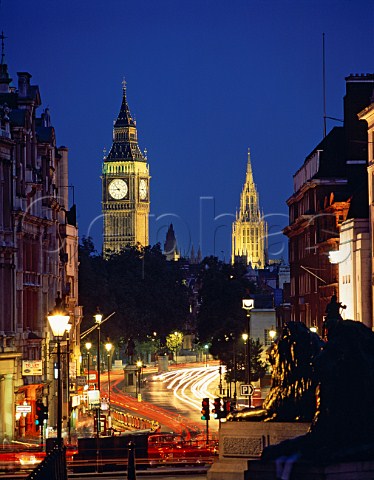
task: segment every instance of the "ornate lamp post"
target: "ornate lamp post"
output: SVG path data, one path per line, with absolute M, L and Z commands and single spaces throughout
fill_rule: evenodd
M 247 384 L 251 384 L 251 350 L 250 346 L 251 342 L 250 317 L 251 313 L 250 313 L 254 306 L 254 300 L 252 299 L 246 298 L 242 300 L 242 308 L 246 311 L 247 321 L 247 332 L 248 336 L 247 347 L 247 351 L 246 374 L 246 380 Z M 252 405 L 251 404 L 251 396 L 248 396 L 248 406 Z
M 100 311 L 98 307 L 97 309 L 97 313 L 94 315 L 95 321 L 97 325 L 97 367 L 98 383 L 97 387 L 100 392 L 100 352 L 101 332 L 100 328 L 103 316 Z
M 110 394 L 111 390 L 110 377 L 110 358 L 112 346 L 113 345 L 109 342 L 105 344 L 105 347 L 107 351 L 107 359 L 108 379 L 108 406 L 107 427 L 107 433 L 108 435 L 111 430 L 110 430 L 112 426 L 111 421 L 111 403 Z
M 70 333 L 72 326 L 71 322 L 66 325 L 67 339 L 67 358 L 66 362 L 67 368 L 67 413 L 68 437 L 69 445 L 71 442 L 71 420 L 70 415 L 71 417 L 70 395 Z
M 97 409 L 96 425 L 97 435 L 97 440 L 99 439 L 101 427 L 100 422 L 100 405 L 101 399 L 100 386 L 101 388 L 100 379 L 100 344 L 101 340 L 100 335 L 101 334 L 100 329 L 101 324 L 103 316 L 97 307 L 97 312 L 94 316 L 97 327 L 97 388 L 99 391 L 99 406 Z
M 60 447 L 62 444 L 62 389 L 61 366 L 61 340 L 64 335 L 65 334 L 70 317 L 67 313 L 62 305 L 62 301 L 58 294 L 56 301 L 56 305 L 52 312 L 47 316 L 52 331 L 57 340 L 57 411 L 57 443 Z
M 206 344 L 204 345 L 205 355 L 205 367 L 209 366 L 207 364 L 207 358 L 209 347 L 210 346 Z
M 178 343 L 178 332 L 176 331 L 174 332 L 175 346 L 175 363 L 177 366 L 177 359 Z
M 89 376 L 90 374 L 90 354 L 89 352 L 92 346 L 92 343 L 90 342 L 86 342 L 85 346 L 87 351 L 87 380 L 88 388 L 89 390 L 90 382 Z
M 244 361 L 246 382 L 248 379 L 248 375 L 247 373 L 248 369 L 247 367 L 248 361 L 247 357 L 248 341 L 249 336 L 248 333 L 244 333 L 243 332 L 242 337 L 244 344 Z
M 143 363 L 141 360 L 138 360 L 136 363 L 136 364 L 138 368 L 137 375 L 138 373 L 138 386 L 137 391 L 138 401 L 140 397 L 141 399 L 141 371 Z
M 105 344 L 105 348 L 107 352 L 108 364 L 108 393 L 109 411 L 109 417 L 110 415 L 110 350 L 111 352 L 113 345 L 109 342 Z

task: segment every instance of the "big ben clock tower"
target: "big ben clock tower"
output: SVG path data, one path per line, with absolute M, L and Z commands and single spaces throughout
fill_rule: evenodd
M 102 171 L 102 201 L 103 223 L 103 255 L 120 252 L 124 247 L 138 245 L 147 246 L 149 242 L 149 219 L 150 203 L 149 186 L 150 178 L 146 155 L 142 153 L 138 145 L 136 123 L 132 117 L 127 103 L 126 92 L 126 84 L 123 80 L 123 95 L 121 107 L 117 119 L 114 123 L 113 134 L 113 143 L 109 153 L 104 159 Z

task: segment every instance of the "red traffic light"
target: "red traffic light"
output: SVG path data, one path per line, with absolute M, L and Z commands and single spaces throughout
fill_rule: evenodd
M 214 418 L 218 419 L 222 418 L 222 414 L 221 397 L 220 399 L 219 397 L 214 399 L 214 408 L 212 411 L 214 414 Z
M 203 398 L 202 401 L 202 406 L 201 415 L 202 413 L 201 419 L 204 420 L 209 420 L 210 418 L 209 399 L 210 398 Z

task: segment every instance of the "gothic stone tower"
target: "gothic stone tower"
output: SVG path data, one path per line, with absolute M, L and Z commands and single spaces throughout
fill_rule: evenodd
M 267 224 L 262 213 L 260 211 L 259 202 L 259 198 L 253 178 L 249 148 L 248 150 L 248 158 L 246 176 L 246 180 L 241 194 L 240 205 L 240 210 L 236 215 L 236 219 L 233 223 L 232 234 L 232 263 L 238 261 L 252 266 L 252 268 L 265 268 L 267 252 Z
M 104 255 L 120 252 L 124 247 L 138 245 L 147 246 L 149 242 L 149 220 L 150 202 L 149 187 L 150 177 L 146 154 L 142 153 L 138 145 L 136 123 L 132 117 L 126 100 L 126 84 L 124 80 L 123 85 L 123 96 L 120 111 L 117 119 L 114 123 L 113 134 L 113 143 L 108 156 L 104 158 L 102 173 L 102 207 L 104 222 L 103 249 Z

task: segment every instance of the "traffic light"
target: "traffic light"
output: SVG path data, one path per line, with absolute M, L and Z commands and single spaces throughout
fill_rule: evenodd
M 43 421 L 46 420 L 48 420 L 48 407 L 44 405 L 43 406 L 42 410 L 43 414 Z
M 214 399 L 214 408 L 212 411 L 213 414 L 214 412 L 214 417 L 215 419 L 219 419 L 222 418 L 222 414 L 221 397 L 220 399 L 219 397 Z
M 201 412 L 202 414 L 201 419 L 204 420 L 210 420 L 210 415 L 209 402 L 209 398 L 203 398 L 202 403 L 202 408 Z
M 236 402 L 228 400 L 223 401 L 223 405 L 222 418 L 226 418 L 226 416 L 236 408 Z
M 36 411 L 35 424 L 38 426 L 42 426 L 45 420 L 49 419 L 48 418 L 48 408 L 44 405 L 42 400 L 37 400 L 36 405 Z
M 223 407 L 222 418 L 226 418 L 227 415 L 230 411 L 230 406 L 231 402 L 227 400 L 226 399 L 223 403 Z
M 35 423 L 38 426 L 43 424 L 43 408 L 44 406 L 42 401 L 41 400 L 37 400 L 36 404 L 36 408 Z

